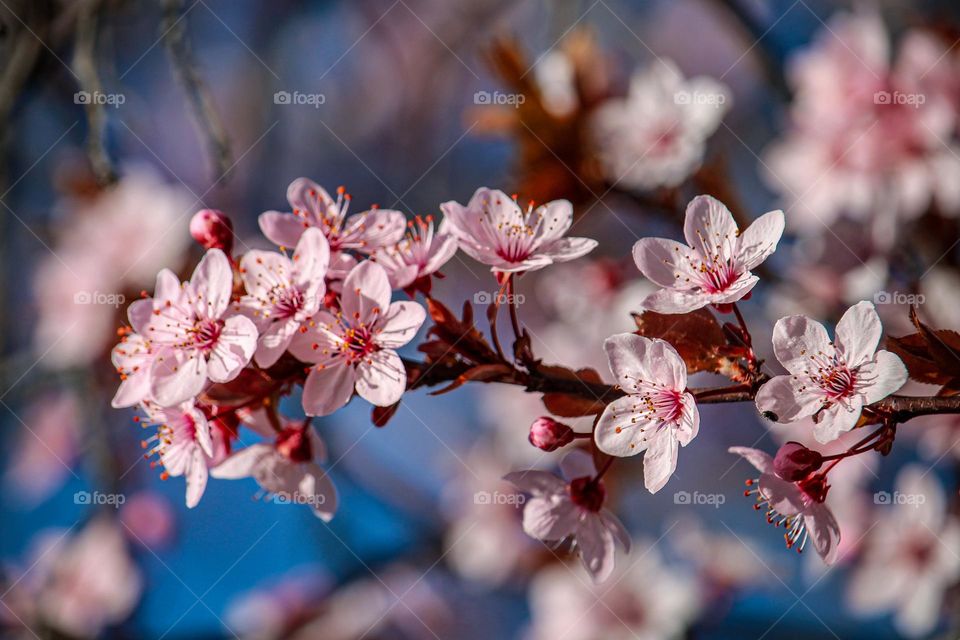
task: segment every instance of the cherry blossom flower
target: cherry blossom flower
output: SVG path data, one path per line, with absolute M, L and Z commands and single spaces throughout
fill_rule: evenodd
M 790 374 L 775 377 L 763 385 L 757 393 L 756 406 L 765 416 L 778 422 L 792 422 L 811 415 L 815 419 L 814 435 L 819 442 L 828 443 L 855 426 L 861 414 L 862 407 L 882 399 L 899 389 L 907 379 L 907 371 L 899 357 L 885 350 L 876 350 L 883 330 L 873 303 L 862 301 L 847 310 L 837 325 L 835 342 L 831 341 L 823 325 L 805 316 L 798 315 L 781 318 L 774 327 L 773 338 L 774 353 Z
M 655 544 L 648 540 L 639 540 L 630 562 L 616 572 L 608 583 L 593 585 L 566 567 L 553 565 L 537 573 L 530 586 L 529 599 L 532 621 L 529 640 L 665 640 L 685 637 L 684 633 L 695 621 L 703 605 L 704 595 L 695 578 L 679 567 L 667 563 Z
M 355 390 L 361 397 L 378 406 L 388 406 L 400 400 L 406 386 L 406 371 L 396 349 L 408 343 L 416 334 L 427 315 L 421 305 L 412 301 L 391 302 L 391 289 L 386 272 L 380 265 L 370 261 L 364 261 L 355 267 L 344 281 L 339 311 L 334 313 L 322 309 L 295 337 L 290 344 L 290 352 L 302 361 L 313 365 L 304 385 L 303 406 L 307 415 L 326 415 L 347 404 Z
M 669 61 L 659 60 L 633 77 L 627 97 L 607 100 L 594 116 L 593 132 L 604 168 L 610 182 L 644 190 L 679 185 L 700 166 L 708 139 L 718 127 L 731 102 L 731 96 L 727 87 L 712 78 L 700 77 L 685 79 L 675 64 Z
M 934 203 L 950 216 L 960 210 L 960 190 L 954 177 L 960 169 L 956 146 L 951 140 L 957 122 L 955 106 L 950 101 L 955 74 L 948 69 L 948 44 L 939 43 L 930 35 L 914 30 L 903 35 L 900 50 L 893 55 L 889 34 L 877 12 L 864 11 L 834 16 L 810 48 L 790 61 L 788 76 L 796 97 L 791 108 L 793 127 L 766 151 L 764 163 L 770 185 L 783 193 L 789 204 L 791 224 L 806 232 L 820 232 L 842 215 L 861 221 L 874 221 L 874 230 L 890 241 L 895 219 L 914 219 Z
M 945 594 L 960 578 L 960 559 L 955 551 L 960 547 L 960 521 L 949 514 L 944 492 L 932 473 L 915 465 L 901 471 L 896 481 L 897 491 L 893 494 L 885 494 L 889 499 L 882 502 L 886 511 L 872 530 L 863 555 L 849 585 L 849 600 L 854 611 L 863 615 L 893 611 L 895 625 L 902 634 L 912 637 L 926 636 L 933 630 L 940 616 Z
M 668 342 L 627 333 L 610 336 L 604 343 L 611 370 L 618 384 L 627 395 L 607 405 L 596 426 L 595 441 L 600 450 L 610 455 L 624 457 L 644 453 L 644 475 L 646 488 L 654 494 L 665 485 L 676 469 L 679 446 L 687 446 L 698 433 L 699 414 L 693 395 L 686 390 L 687 372 L 683 360 Z
M 241 258 L 240 271 L 247 294 L 241 299 L 239 309 L 245 312 L 257 326 L 259 337 L 255 357 L 256 362 L 262 369 L 272 366 L 286 350 L 297 329 L 321 308 L 326 290 L 324 279 L 329 264 L 330 252 L 327 240 L 319 229 L 311 227 L 303 233 L 297 243 L 292 259 L 275 252 L 250 250 Z
M 662 288 L 642 301 L 645 308 L 661 313 L 686 313 L 711 304 L 720 305 L 731 304 L 746 297 L 760 279 L 750 272 L 774 252 L 784 229 L 783 212 L 778 210 L 764 214 L 741 233 L 728 208 L 713 197 L 702 195 L 691 200 L 686 210 L 684 233 L 688 246 L 672 240 L 660 238 L 643 238 L 634 245 L 633 256 L 639 271 Z
M 611 512 L 603 508 L 606 493 L 603 483 L 598 480 L 591 455 L 581 450 L 574 450 L 567 454 L 560 463 L 565 481 L 548 472 L 533 470 L 509 473 L 503 478 L 533 497 L 524 504 L 523 529 L 530 537 L 545 541 L 560 541 L 568 537 L 573 538 L 583 564 L 595 582 L 603 582 L 613 573 L 615 549 L 617 542 L 629 552 L 630 539 L 622 524 Z
M 326 460 L 326 449 L 324 443 L 308 423 L 295 425 L 288 422 L 280 432 L 271 434 L 275 437 L 275 442 L 253 444 L 233 454 L 217 466 L 210 470 L 210 475 L 219 479 L 235 479 L 253 477 L 262 489 L 280 502 L 309 505 L 317 517 L 325 521 L 331 521 L 337 509 L 338 501 L 336 490 L 328 475 L 317 463 Z
M 186 506 L 191 509 L 198 504 L 205 490 L 208 477 L 208 460 L 213 454 L 213 445 L 210 426 L 204 414 L 191 400 L 178 406 L 164 408 L 148 402 L 144 406 L 148 418 L 140 422 L 145 427 L 156 426 L 156 434 L 143 442 L 144 448 L 149 448 L 145 456 L 158 455 L 158 462 L 164 469 L 162 478 L 184 476 L 186 480 Z
M 419 281 L 436 272 L 453 257 L 457 249 L 457 242 L 455 237 L 449 233 L 446 224 L 441 223 L 438 233 L 434 234 L 434 227 L 432 216 L 428 216 L 424 219 L 418 216 L 415 220 L 407 223 L 410 230 L 397 244 L 381 247 L 372 258 L 385 269 L 392 288 L 397 289 L 411 288 Z M 430 285 L 425 285 L 428 293 Z
M 573 211 L 571 203 L 565 200 L 555 200 L 534 209 L 532 202 L 524 212 L 514 198 L 509 197 L 501 191 L 480 187 L 465 206 L 451 200 L 441 205 L 448 231 L 456 237 L 460 248 L 476 260 L 491 267 L 492 271 L 502 273 L 533 271 L 558 262 L 564 262 L 578 258 L 590 252 L 597 244 L 596 240 L 564 236 L 573 222 Z
M 799 553 L 805 548 L 808 537 L 812 537 L 812 541 L 818 553 L 827 564 L 833 564 L 837 558 L 840 539 L 840 530 L 832 511 L 824 504 L 829 488 L 824 474 L 814 474 L 801 480 L 792 482 L 783 479 L 775 474 L 774 459 L 763 451 L 745 447 L 730 447 L 729 452 L 742 456 L 762 474 L 759 478 L 747 480 L 747 485 L 754 488 L 745 491 L 745 495 L 756 495 L 755 510 L 764 510 L 768 522 L 778 527 L 783 525 L 785 529 L 784 537 L 787 548 L 796 548 Z
M 287 199 L 292 209 L 292 213 L 269 211 L 259 216 L 259 227 L 269 240 L 282 247 L 294 247 L 306 228 L 315 227 L 321 229 L 328 241 L 331 254 L 331 265 L 342 271 L 348 271 L 356 261 L 346 252 L 350 250 L 372 255 L 378 248 L 398 243 L 403 236 L 405 225 L 405 216 L 399 211 L 375 208 L 347 217 L 351 198 L 342 187 L 338 189 L 336 201 L 320 186 L 311 180 L 301 177 L 290 183 L 287 192 Z
M 258 335 L 256 325 L 247 317 L 228 313 L 233 286 L 233 273 L 227 256 L 218 249 L 210 249 L 194 271 L 191 280 L 173 293 L 176 276 L 165 270 L 158 277 L 157 298 L 152 299 L 153 313 L 144 335 L 157 352 L 150 371 L 151 394 L 160 406 L 172 406 L 187 400 L 201 392 L 208 379 L 214 382 L 226 382 L 234 379 L 249 362 L 256 348 Z

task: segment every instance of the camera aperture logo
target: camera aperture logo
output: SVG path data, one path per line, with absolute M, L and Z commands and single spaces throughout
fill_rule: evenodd
M 897 491 L 891 492 L 881 491 L 874 494 L 874 503 L 878 505 L 903 505 L 912 506 L 917 509 L 926 502 L 926 496 L 922 494 L 904 493 Z
M 326 494 L 301 493 L 300 491 L 295 491 L 291 493 L 287 492 L 272 493 L 268 496 L 267 500 L 277 504 L 305 505 L 316 506 L 322 505 L 326 503 Z
M 692 492 L 684 491 L 679 491 L 674 494 L 674 503 L 678 505 L 703 505 L 712 506 L 717 509 L 726 502 L 726 498 L 724 494 L 720 493 L 704 493 L 697 491 Z
M 105 493 L 97 491 L 92 492 L 82 491 L 77 491 L 74 495 L 74 504 L 83 505 L 107 505 L 112 506 L 116 509 L 125 503 L 126 499 L 124 494 L 120 493 Z
M 877 305 L 891 304 L 904 305 L 922 305 L 925 301 L 925 296 L 921 294 L 906 293 L 898 291 L 879 291 L 874 296 L 874 303 Z
M 118 108 L 125 103 L 126 99 L 124 94 L 120 93 L 106 93 L 98 91 L 91 92 L 85 91 L 79 91 L 74 94 L 74 103 L 81 105 L 97 105 L 110 106 Z
M 495 492 L 479 491 L 474 494 L 474 504 L 479 505 L 522 505 L 526 500 L 526 496 L 518 493 L 494 491 Z
M 324 93 L 306 93 L 298 91 L 289 92 L 287 91 L 276 91 L 273 100 L 275 105 L 309 105 L 317 109 L 327 101 Z
M 495 292 L 479 291 L 473 295 L 473 303 L 477 305 L 487 305 L 496 303 L 501 306 L 512 304 L 524 304 L 526 297 L 522 294 L 509 294 L 501 292 Z
M 896 90 L 893 92 L 883 90 L 875 92 L 873 100 L 875 105 L 899 105 L 910 106 L 917 108 L 926 103 L 926 98 L 924 94 L 920 93 L 915 93 L 903 92 Z

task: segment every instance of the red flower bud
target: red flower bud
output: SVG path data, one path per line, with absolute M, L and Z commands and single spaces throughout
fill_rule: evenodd
M 198 212 L 192 217 L 189 227 L 191 235 L 199 244 L 208 249 L 217 248 L 223 250 L 229 257 L 232 251 L 234 236 L 232 222 L 222 211 L 206 209 Z
M 774 468 L 777 475 L 785 480 L 793 482 L 802 480 L 820 468 L 823 463 L 823 457 L 819 452 L 809 449 L 798 442 L 788 442 L 779 449 L 774 459 Z
M 556 421 L 549 417 L 544 416 L 537 419 L 531 424 L 529 435 L 529 440 L 532 445 L 544 451 L 553 451 L 572 442 L 575 434 L 570 427 L 562 423 Z

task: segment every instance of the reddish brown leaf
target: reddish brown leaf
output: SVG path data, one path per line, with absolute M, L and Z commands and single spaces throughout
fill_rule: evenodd
M 512 370 L 509 366 L 502 364 L 485 364 L 472 367 L 459 376 L 447 386 L 433 392 L 429 395 L 441 395 L 460 387 L 468 381 L 487 382 L 499 379 L 510 374 Z
M 202 403 L 228 407 L 238 407 L 259 398 L 266 397 L 275 390 L 276 382 L 263 371 L 246 367 L 241 372 L 239 376 L 230 382 L 213 384 L 200 397 Z
M 400 406 L 399 402 L 385 407 L 375 406 L 372 411 L 372 422 L 377 427 L 384 427 L 395 414 Z
M 708 371 L 735 375 L 738 368 L 735 355 L 741 346 L 730 343 L 722 327 L 708 310 L 704 308 L 685 314 L 662 314 L 647 310 L 641 314 L 634 314 L 638 335 L 666 340 L 675 348 L 686 364 L 689 373 Z
M 926 342 L 931 359 L 937 364 L 943 373 L 952 377 L 960 376 L 960 335 L 953 331 L 945 330 L 935 331 L 920 321 L 917 311 L 916 306 L 911 306 L 910 315 L 911 320 Z

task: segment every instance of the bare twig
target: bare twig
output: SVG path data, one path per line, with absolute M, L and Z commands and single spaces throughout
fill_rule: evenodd
M 97 53 L 99 14 L 102 6 L 102 0 L 83 0 L 76 24 L 76 42 L 73 63 L 74 70 L 80 82 L 80 88 L 89 97 L 84 103 L 88 126 L 86 147 L 93 171 L 100 184 L 108 184 L 115 181 L 116 175 L 105 145 L 106 113 L 106 105 L 103 100 L 98 100 L 97 96 L 104 91 L 98 70 Z

